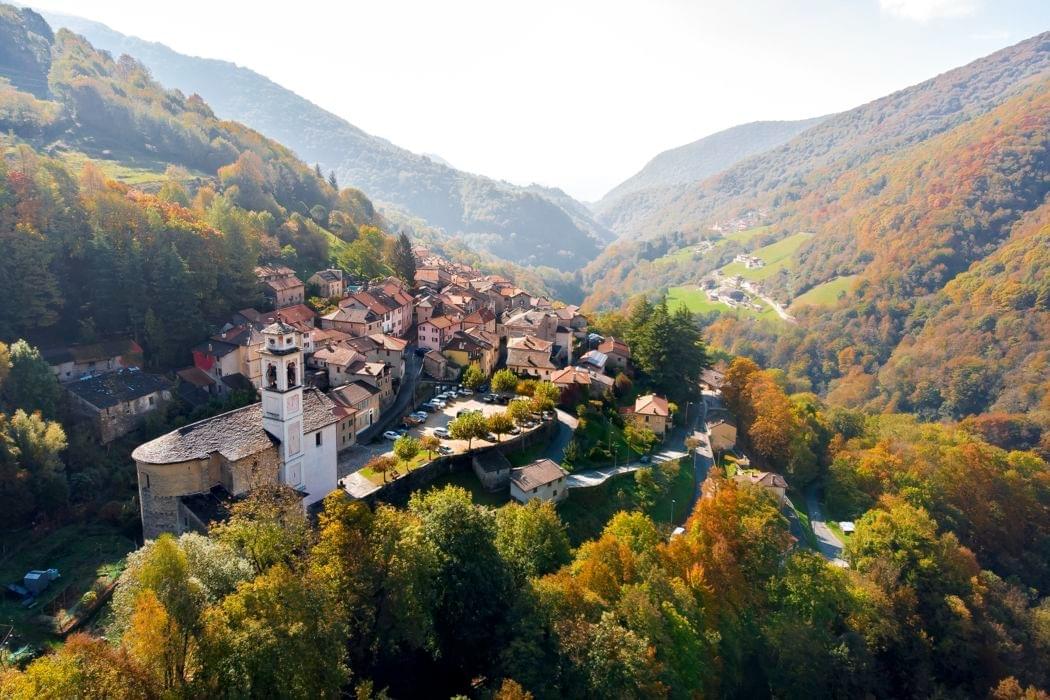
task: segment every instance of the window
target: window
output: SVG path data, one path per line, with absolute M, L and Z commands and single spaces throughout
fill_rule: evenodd
M 145 473 L 145 485 L 146 489 L 150 489 L 150 477 L 149 473 Z
M 321 446 L 322 442 L 322 435 L 320 431 L 315 434 L 315 445 L 317 446 Z
M 149 405 L 152 406 L 155 404 L 155 398 L 154 396 L 150 396 L 148 399 Z

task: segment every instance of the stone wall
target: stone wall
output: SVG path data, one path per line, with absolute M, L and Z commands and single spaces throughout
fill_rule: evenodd
M 373 506 L 377 503 L 384 503 L 401 506 L 407 503 L 412 493 L 430 486 L 438 477 L 460 471 L 469 471 L 473 473 L 472 460 L 475 453 L 471 453 L 440 457 L 425 465 L 404 475 L 395 481 L 385 484 L 368 496 L 365 501 Z M 526 449 L 539 443 L 546 444 L 559 428 L 556 419 L 546 422 L 534 431 L 514 437 L 488 449 L 496 449 L 507 455 L 518 450 Z

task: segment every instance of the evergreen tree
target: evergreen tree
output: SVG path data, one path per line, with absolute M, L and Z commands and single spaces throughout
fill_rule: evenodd
M 396 240 L 391 257 L 390 264 L 397 276 L 411 286 L 415 284 L 416 264 L 410 240 L 404 232 L 401 232 Z
M 4 303 L 0 304 L 0 337 L 11 337 L 36 328 L 48 327 L 57 321 L 62 302 L 57 279 L 51 270 L 52 254 L 45 238 L 37 231 L 25 224 L 18 224 L 12 229 L 0 230 L 0 284 L 4 294 Z
M 200 339 L 204 326 L 186 265 L 173 245 L 161 247 L 156 258 L 150 280 L 152 322 L 147 322 L 147 339 L 152 361 L 155 365 L 170 367 L 183 363 L 187 357 L 190 346 Z
M 46 419 L 56 417 L 59 395 L 59 385 L 49 365 L 42 357 L 38 349 L 32 346 L 24 340 L 17 340 L 9 349 L 11 367 L 2 388 L 5 402 L 11 410 L 22 409 L 29 413 L 39 410 Z
M 329 185 L 334 189 L 338 191 L 338 182 L 334 170 L 329 172 L 328 181 Z

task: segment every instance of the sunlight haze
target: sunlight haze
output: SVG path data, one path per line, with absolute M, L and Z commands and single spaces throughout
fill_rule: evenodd
M 437 154 L 455 167 L 521 184 L 557 185 L 581 200 L 595 201 L 659 152 L 747 121 L 807 118 L 848 109 L 977 58 L 1047 28 L 1050 6 L 1039 2 L 962 0 L 886 0 L 792 3 L 758 1 L 732 3 L 636 2 L 429 3 L 411 0 L 395 3 L 220 3 L 189 0 L 178 4 L 113 1 L 49 0 L 36 7 L 98 20 L 118 31 L 165 44 L 182 53 L 228 60 L 255 70 L 369 132 L 413 151 Z

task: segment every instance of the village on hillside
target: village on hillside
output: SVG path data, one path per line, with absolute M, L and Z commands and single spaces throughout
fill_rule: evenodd
M 166 376 L 141 370 L 141 349 L 130 339 L 49 349 L 44 354 L 81 417 L 104 444 L 131 433 L 173 403 L 202 408 L 242 395 L 256 400 L 178 428 L 134 448 L 143 537 L 200 530 L 225 517 L 232 503 L 263 484 L 284 484 L 297 490 L 309 510 L 337 488 L 360 500 L 402 502 L 409 493 L 455 475 L 458 484 L 469 474 L 472 488 L 498 499 L 563 501 L 573 489 L 588 488 L 648 465 L 686 458 L 692 446 L 710 445 L 693 460 L 700 484 L 715 450 L 732 449 L 736 435 L 727 416 L 707 435 L 705 405 L 679 408 L 662 396 L 632 391 L 632 352 L 625 339 L 593 333 L 579 308 L 533 294 L 506 280 L 417 247 L 414 285 L 393 277 L 369 281 L 349 279 L 340 269 L 321 269 L 304 281 L 289 267 L 268 264 L 255 270 L 266 307 L 237 310 L 217 333 L 192 347 L 193 364 Z M 605 402 L 615 419 L 596 433 L 588 412 Z

